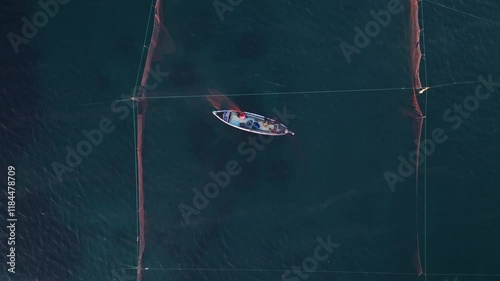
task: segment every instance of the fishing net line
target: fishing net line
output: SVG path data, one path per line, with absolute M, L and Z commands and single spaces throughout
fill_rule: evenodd
M 142 274 L 143 268 L 142 264 L 145 245 L 145 231 L 146 217 L 144 207 L 144 190 L 143 151 L 144 129 L 147 106 L 147 91 L 151 89 L 153 84 L 147 84 L 151 79 L 153 68 L 153 64 L 163 60 L 163 55 L 175 52 L 175 46 L 167 29 L 163 24 L 163 19 L 162 0 L 157 0 L 154 9 L 154 24 L 151 37 L 149 44 L 145 65 L 139 88 L 136 87 L 137 96 L 132 99 L 137 102 L 137 107 L 135 111 L 136 115 L 136 134 L 135 138 L 136 142 L 137 195 L 138 223 L 138 250 L 137 273 L 137 281 L 142 280 Z
M 423 117 L 417 98 L 417 94 L 422 88 L 420 77 L 420 64 L 422 55 L 420 48 L 420 42 L 421 38 L 420 34 L 419 17 L 419 0 L 410 0 L 410 43 L 410 67 L 412 91 L 412 97 L 411 99 L 414 112 L 411 116 L 415 127 L 416 151 L 420 151 L 420 145 L 422 133 Z M 415 171 L 416 209 L 416 227 L 417 231 L 416 236 L 416 248 L 413 260 L 418 275 L 420 276 L 423 272 L 421 263 L 419 241 L 419 222 L 418 218 L 419 210 L 418 196 L 419 160 L 419 153 L 417 153 L 415 166 L 416 172 Z
M 143 272 L 143 258 L 146 241 L 146 215 L 144 205 L 144 186 L 143 153 L 144 131 L 148 99 L 175 98 L 199 98 L 204 97 L 217 109 L 227 108 L 242 111 L 228 96 L 284 94 L 326 93 L 324 94 L 339 92 L 344 93 L 349 92 L 402 90 L 411 89 L 412 93 L 412 107 L 414 111 L 409 113 L 413 119 L 418 151 L 422 133 L 423 115 L 416 97 L 422 89 L 419 72 L 421 58 L 420 43 L 419 10 L 419 0 L 410 0 L 410 38 L 409 43 L 410 54 L 411 88 L 361 89 L 350 90 L 316 91 L 276 93 L 226 94 L 214 89 L 208 89 L 207 94 L 188 96 L 160 96 L 148 97 L 147 93 L 156 88 L 148 83 L 151 79 L 152 72 L 155 63 L 162 61 L 165 54 L 175 53 L 175 46 L 163 22 L 162 0 L 157 0 L 154 6 L 154 21 L 152 33 L 147 49 L 148 50 L 140 85 L 136 90 L 137 95 L 132 98 L 136 103 L 136 152 L 137 188 L 138 234 L 137 281 L 142 280 Z M 418 276 L 423 273 L 420 259 L 418 231 L 417 231 L 416 248 L 413 260 Z M 377 274 L 390 274 L 381 272 L 362 272 Z M 418 227 L 418 198 L 417 200 L 417 229 Z M 416 176 L 416 185 L 418 189 L 418 170 Z M 417 158 L 417 169 L 418 169 L 418 156 Z

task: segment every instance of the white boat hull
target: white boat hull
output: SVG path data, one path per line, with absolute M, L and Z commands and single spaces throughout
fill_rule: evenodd
M 294 133 L 288 129 L 285 125 L 274 120 L 260 115 L 248 112 L 243 112 L 246 116 L 243 118 L 240 117 L 240 112 L 233 110 L 220 110 L 211 112 L 220 120 L 226 124 L 235 128 L 248 132 L 262 135 L 279 136 L 289 134 L 294 135 Z

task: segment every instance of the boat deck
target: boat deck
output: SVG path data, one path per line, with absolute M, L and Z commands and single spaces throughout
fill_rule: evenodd
M 273 123 L 270 121 L 265 122 L 265 120 L 261 118 L 257 114 L 256 116 L 248 115 L 243 119 L 239 117 L 231 111 L 228 119 L 228 123 L 238 127 L 242 127 L 254 131 L 258 131 L 263 132 L 274 133 L 279 132 L 280 128 L 279 124 Z M 257 123 L 258 125 L 253 124 Z

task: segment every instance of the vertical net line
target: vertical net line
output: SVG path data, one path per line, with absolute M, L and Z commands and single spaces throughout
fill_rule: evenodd
M 143 46 L 148 49 L 146 59 L 144 65 L 142 79 L 140 79 L 140 89 L 136 89 L 137 96 L 133 100 L 137 103 L 136 118 L 137 125 L 136 144 L 137 182 L 138 221 L 139 229 L 138 244 L 139 248 L 138 253 L 137 281 L 141 281 L 143 270 L 142 264 L 146 241 L 145 237 L 146 233 L 146 217 L 144 207 L 144 203 L 145 199 L 144 194 L 143 151 L 145 120 L 147 108 L 146 91 L 151 89 L 154 86 L 148 84 L 148 79 L 151 74 L 156 80 L 160 79 L 152 72 L 152 63 L 161 61 L 165 53 L 173 53 L 175 50 L 175 45 L 166 28 L 163 24 L 162 0 L 159 0 L 153 5 L 154 0 L 152 0 L 151 5 L 150 16 L 148 20 L 148 32 L 153 9 L 154 9 L 154 24 L 148 46 Z
M 427 227 L 427 153 L 424 149 L 424 203 L 424 280 L 427 281 Z M 425 86 L 429 85 L 428 84 L 427 61 L 425 42 L 425 34 L 424 11 L 424 1 L 420 0 L 420 4 L 422 24 L 422 46 L 424 61 L 424 72 Z M 425 149 L 427 142 L 427 133 L 428 119 L 426 118 L 422 121 L 424 121 L 424 147 Z M 424 106 L 425 104 L 424 113 L 424 117 L 428 116 L 427 115 L 428 103 L 428 93 L 425 93 L 425 97 Z
M 135 178 L 136 200 L 136 208 L 137 212 L 136 219 L 137 230 L 136 235 L 136 240 L 137 268 L 138 274 L 137 278 L 139 279 L 139 271 L 141 270 L 142 266 L 141 260 L 139 256 L 140 254 L 140 232 L 139 209 L 139 183 L 138 164 L 137 145 L 138 141 L 137 139 L 138 135 L 137 124 L 136 120 L 138 116 L 138 112 L 139 108 L 136 104 L 134 99 L 132 103 L 132 107 L 133 117 L 132 115 L 133 123 L 134 144 L 135 174 Z M 151 0 L 151 6 L 150 11 L 148 16 L 148 20 L 145 33 L 144 38 L 140 61 L 133 90 L 133 99 L 138 97 L 137 89 L 139 84 L 139 79 L 141 72 L 144 59 L 144 55 L 147 48 L 146 45 L 148 35 L 152 12 L 154 8 L 153 1 L 155 0 Z
M 420 73 L 420 64 L 422 56 L 420 46 L 420 32 L 421 30 L 419 24 L 419 0 L 409 0 L 409 15 L 410 31 L 409 46 L 410 48 L 409 61 L 411 73 L 411 81 L 412 85 L 411 104 L 414 111 L 411 115 L 412 117 L 415 136 L 415 150 L 416 154 L 415 158 L 415 207 L 416 249 L 412 259 L 419 276 L 423 273 L 420 254 L 420 232 L 419 221 L 420 223 L 419 208 L 420 203 L 419 196 L 419 178 L 420 154 L 421 140 L 423 128 L 423 123 L 424 115 L 423 115 L 418 102 L 417 95 L 426 90 L 421 86 Z

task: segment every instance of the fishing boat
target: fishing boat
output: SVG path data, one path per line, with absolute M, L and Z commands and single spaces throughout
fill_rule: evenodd
M 228 125 L 238 129 L 252 133 L 264 135 L 279 136 L 289 134 L 294 135 L 294 132 L 290 131 L 286 126 L 279 122 L 269 118 L 256 114 L 248 112 L 243 112 L 235 110 L 220 110 L 212 112 L 217 118 Z

